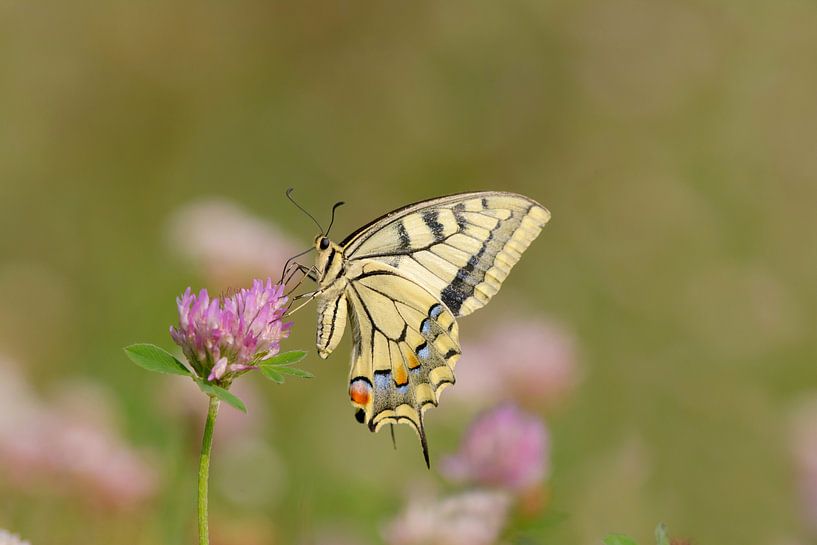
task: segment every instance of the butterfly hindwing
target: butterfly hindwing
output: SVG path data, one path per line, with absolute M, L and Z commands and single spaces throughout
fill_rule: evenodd
M 418 203 L 390 213 L 350 235 L 341 245 L 348 259 L 373 259 L 396 268 L 419 283 L 445 303 L 455 316 L 467 315 L 485 305 L 497 292 L 513 266 L 550 218 L 549 211 L 534 201 L 518 194 L 498 192 L 476 192 L 449 196 Z
M 354 345 L 350 377 L 350 396 L 354 405 L 361 411 L 359 418 L 373 431 L 379 430 L 385 423 L 409 423 L 418 432 L 427 456 L 422 414 L 428 407 L 437 405 L 441 392 L 455 380 L 453 370 L 460 353 L 457 324 L 452 313 L 441 301 L 421 285 L 394 268 L 374 260 L 358 260 L 352 264 L 348 273 L 347 299 L 354 336 Z

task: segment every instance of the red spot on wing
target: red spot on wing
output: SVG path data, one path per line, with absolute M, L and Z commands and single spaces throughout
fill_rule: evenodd
M 353 402 L 362 406 L 366 406 L 371 398 L 371 386 L 366 380 L 358 379 L 351 383 L 349 389 L 350 397 Z

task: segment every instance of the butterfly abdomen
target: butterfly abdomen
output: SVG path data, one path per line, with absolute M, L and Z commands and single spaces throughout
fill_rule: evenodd
M 338 289 L 334 290 L 328 294 L 320 297 L 318 303 L 318 319 L 316 341 L 316 346 L 320 357 L 324 359 L 337 347 L 344 333 L 348 313 L 345 293 L 342 287 L 338 285 Z

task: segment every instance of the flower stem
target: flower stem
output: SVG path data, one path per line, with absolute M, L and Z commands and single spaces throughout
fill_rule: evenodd
M 203 435 L 198 476 L 198 517 L 199 545 L 209 545 L 208 512 L 208 490 L 209 468 L 214 426 L 220 402 L 216 397 L 210 395 L 209 407 Z

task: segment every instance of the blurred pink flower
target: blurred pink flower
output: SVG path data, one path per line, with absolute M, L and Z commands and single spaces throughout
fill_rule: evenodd
M 806 522 L 815 533 L 817 533 L 817 396 L 799 402 L 794 408 L 791 415 L 790 441 L 796 474 L 796 482 L 800 498 L 801 509 Z
M 98 499 L 105 504 L 124 508 L 135 505 L 151 496 L 157 488 L 157 476 L 141 455 L 126 444 L 113 427 L 110 419 L 98 416 L 111 414 L 114 410 L 105 396 L 87 395 L 90 389 L 82 385 L 75 396 L 71 391 L 73 385 L 65 385 L 62 397 L 48 404 L 44 403 L 35 395 L 16 369 L 7 363 L 1 366 L 4 379 L 0 384 L 0 471 L 6 472 L 8 480 L 25 488 L 32 482 L 45 482 L 52 486 L 62 484 L 69 493 L 82 491 L 81 497 L 89 500 Z
M 199 376 L 210 381 L 216 380 L 228 382 L 238 374 L 257 367 L 257 362 L 271 357 L 278 353 L 281 339 L 288 337 L 291 323 L 282 321 L 287 301 L 282 284 L 274 284 L 269 278 L 264 282 L 255 279 L 251 289 L 242 289 L 230 296 L 210 299 L 207 290 L 202 289 L 197 296 L 192 294 L 189 287 L 177 300 L 179 319 L 179 328 L 170 327 L 171 337 L 182 349 L 190 364 Z
M 542 319 L 527 319 L 504 322 L 478 340 L 463 342 L 463 356 L 457 367 L 457 385 L 451 389 L 452 397 L 470 404 L 477 402 L 483 405 L 509 399 L 534 406 L 549 408 L 562 402 L 578 383 L 580 376 L 577 364 L 575 340 L 563 327 Z
M 18 535 L 14 534 L 0 528 L 0 545 L 30 545 L 29 541 L 22 540 Z
M 516 492 L 526 492 L 539 484 L 549 472 L 549 437 L 545 426 L 541 420 L 511 404 L 504 404 L 488 411 L 477 418 L 469 428 L 457 454 L 442 459 L 441 472 L 452 481 L 474 483 L 479 485 L 497 487 Z
M 507 520 L 511 498 L 503 492 L 470 491 L 441 500 L 426 498 L 417 498 L 411 501 L 405 510 L 385 527 L 383 534 L 388 545 L 491 545 L 495 544 Z
M 190 203 L 178 209 L 171 217 L 168 224 L 168 239 L 174 251 L 192 261 L 197 268 L 203 270 L 209 281 L 221 286 L 240 285 L 255 277 L 271 275 L 271 271 L 278 271 L 287 259 L 298 251 L 290 238 L 270 222 L 255 217 L 239 206 L 226 200 L 212 199 Z

